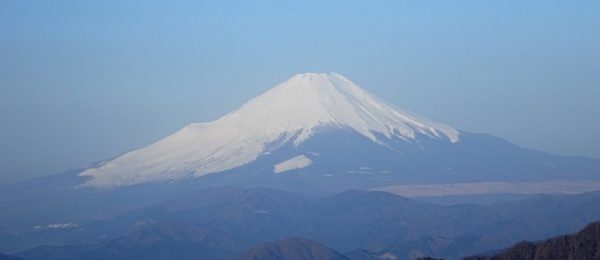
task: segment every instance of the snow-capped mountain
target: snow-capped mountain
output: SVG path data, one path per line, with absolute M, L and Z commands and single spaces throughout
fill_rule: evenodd
M 460 141 L 460 133 L 454 128 L 413 115 L 375 97 L 345 77 L 335 73 L 306 73 L 296 75 L 243 105 L 238 109 L 213 122 L 190 124 L 179 131 L 155 143 L 141 149 L 127 153 L 113 160 L 104 163 L 99 167 L 86 170 L 80 175 L 92 177 L 86 185 L 102 187 L 127 185 L 150 182 L 179 180 L 183 178 L 221 172 L 239 167 L 255 161 L 262 155 L 274 152 L 288 143 L 298 147 L 311 138 L 321 129 L 331 128 L 345 129 L 362 136 L 375 144 L 387 147 L 392 152 L 402 152 L 388 144 L 393 139 L 399 139 L 409 143 L 415 143 L 419 135 L 449 143 L 456 143 Z M 313 163 L 310 158 L 302 154 L 273 166 L 276 173 L 305 167 Z
M 192 187 L 216 185 L 265 186 L 285 189 L 333 191 L 351 188 L 374 188 L 402 184 L 424 184 L 493 181 L 510 181 L 599 180 L 600 161 L 587 158 L 558 156 L 522 148 L 496 137 L 460 131 L 448 126 L 419 117 L 378 99 L 343 76 L 333 73 L 307 73 L 296 75 L 243 105 L 238 109 L 212 122 L 191 124 L 156 143 L 86 169 L 79 174 L 79 187 L 96 187 L 105 188 L 129 186 L 136 184 L 175 183 Z

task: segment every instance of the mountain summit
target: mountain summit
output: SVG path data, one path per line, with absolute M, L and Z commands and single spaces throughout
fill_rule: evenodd
M 182 178 L 220 172 L 242 166 L 256 160 L 262 154 L 269 153 L 290 142 L 297 146 L 314 136 L 320 129 L 335 128 L 350 130 L 380 145 L 386 145 L 387 141 L 396 138 L 413 143 L 420 135 L 453 143 L 459 142 L 459 131 L 448 126 L 421 118 L 402 110 L 375 97 L 345 77 L 335 73 L 306 73 L 296 75 L 243 105 L 238 109 L 213 122 L 190 124 L 179 131 L 155 143 L 141 149 L 127 153 L 96 168 L 87 169 L 80 175 L 92 177 L 86 184 L 93 186 L 118 186 L 149 182 L 178 180 Z M 289 161 L 284 165 L 309 164 L 307 156 L 299 155 L 296 160 Z

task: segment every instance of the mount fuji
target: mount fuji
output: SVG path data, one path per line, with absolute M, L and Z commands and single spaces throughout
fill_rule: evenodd
M 600 162 L 588 158 L 556 156 L 518 147 L 504 140 L 487 135 L 468 133 L 418 116 L 398 108 L 372 95 L 345 77 L 335 73 L 306 73 L 296 75 L 243 105 L 238 109 L 213 122 L 190 124 L 179 131 L 155 143 L 84 170 L 78 175 L 87 178 L 82 187 L 113 188 L 148 183 L 188 182 L 192 179 L 204 180 L 211 184 L 262 185 L 296 189 L 303 187 L 322 189 L 371 188 L 396 184 L 483 181 L 522 181 L 588 179 L 599 179 Z
M 491 193 L 503 193 L 502 188 L 515 184 L 522 191 L 538 193 L 550 192 L 575 193 L 596 190 L 600 187 L 600 160 L 584 157 L 560 156 L 523 148 L 493 136 L 462 131 L 406 112 L 372 95 L 341 75 L 308 73 L 296 75 L 243 105 L 238 109 L 213 122 L 192 124 L 153 144 L 112 159 L 62 173 L 0 187 L 0 242 L 5 241 L 5 249 L 22 248 L 44 244 L 44 238 L 56 242 L 61 234 L 69 234 L 66 238 L 82 241 L 76 232 L 83 223 L 106 220 L 187 192 L 209 187 L 236 186 L 245 188 L 266 187 L 318 196 L 337 193 L 348 189 L 379 190 L 410 196 L 397 190 L 428 194 L 439 191 L 433 195 L 458 194 L 465 188 L 471 194 Z M 226 201 L 227 194 L 216 194 L 203 200 Z M 257 206 L 251 211 L 261 215 L 265 210 Z M 258 199 L 266 203 L 274 199 Z
M 419 139 L 426 138 L 443 143 L 456 143 L 460 141 L 459 132 L 453 128 L 421 118 L 399 109 L 374 97 L 343 76 L 333 73 L 325 74 L 307 73 L 296 75 L 265 93 L 250 101 L 237 110 L 213 122 L 192 124 L 169 136 L 153 144 L 104 163 L 99 167 L 86 170 L 80 175 L 93 177 L 86 184 L 100 187 L 129 185 L 148 182 L 177 180 L 188 177 L 196 177 L 225 171 L 246 165 L 273 153 L 277 153 L 281 148 L 289 144 L 298 151 L 298 155 L 278 165 L 271 165 L 277 173 L 309 166 L 313 161 L 310 157 L 318 156 L 322 149 L 316 148 L 308 153 L 300 152 L 307 142 L 325 132 L 335 130 L 355 134 L 401 158 L 403 150 L 395 146 L 393 141 L 400 141 L 418 147 Z

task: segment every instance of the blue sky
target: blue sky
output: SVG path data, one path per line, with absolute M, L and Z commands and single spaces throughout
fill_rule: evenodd
M 556 153 L 600 157 L 600 32 L 600 1 L 233 1 L 43 1 L 10 1 L 0 1 L 0 181 L 9 181 L 54 173 L 95 161 L 106 159 L 157 140 L 189 123 L 213 120 L 298 72 L 337 72 L 348 77 L 369 91 L 403 108 L 467 131 L 487 133 L 502 137 L 523 146 Z

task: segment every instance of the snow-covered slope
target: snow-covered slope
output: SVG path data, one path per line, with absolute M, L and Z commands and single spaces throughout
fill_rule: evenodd
M 334 127 L 352 130 L 378 144 L 385 145 L 385 139 L 399 138 L 412 143 L 420 134 L 456 144 L 459 140 L 459 132 L 448 126 L 421 118 L 399 109 L 371 95 L 343 76 L 333 73 L 307 73 L 296 75 L 245 104 L 238 109 L 213 122 L 192 124 L 185 127 L 172 135 L 144 148 L 125 154 L 98 167 L 84 171 L 79 175 L 93 177 L 85 184 L 90 186 L 105 187 L 128 185 L 149 182 L 178 180 L 183 178 L 221 172 L 247 164 L 255 160 L 262 154 L 272 151 L 289 142 L 299 145 L 314 135 L 319 128 Z
M 304 155 L 300 155 L 280 163 L 274 166 L 273 172 L 276 173 L 280 173 L 296 169 L 299 169 L 307 167 L 311 165 L 312 164 L 312 160 Z

